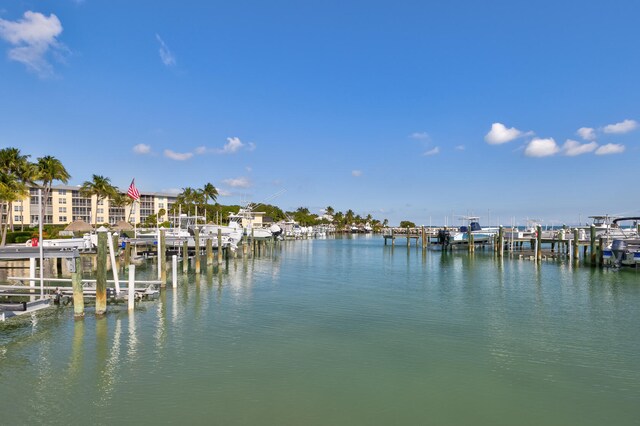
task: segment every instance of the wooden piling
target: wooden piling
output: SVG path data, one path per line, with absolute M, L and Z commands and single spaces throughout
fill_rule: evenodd
M 182 267 L 183 272 L 185 275 L 188 271 L 188 240 L 185 238 L 183 242 L 182 255 L 182 262 L 183 260 Z
M 406 229 L 406 243 L 408 249 L 410 246 L 410 229 L 408 226 Z
M 573 256 L 575 261 L 579 261 L 579 229 L 574 227 L 573 232 L 573 244 L 574 242 L 573 249 Z
M 504 230 L 503 226 L 499 226 L 498 239 L 498 255 L 499 257 L 503 257 L 504 251 Z
M 597 258 L 596 255 L 596 230 L 595 225 L 592 224 L 590 227 L 590 264 L 595 267 Z
M 391 240 L 392 242 L 391 243 L 393 248 L 395 245 L 394 230 L 395 229 L 391 228 Z
M 162 228 L 160 231 L 160 243 L 158 247 L 160 251 L 158 254 L 160 260 L 159 265 L 161 272 L 160 279 L 161 283 L 161 287 L 166 287 L 167 279 L 166 256 L 166 231 Z
M 206 242 L 206 265 L 209 266 L 213 264 L 213 256 L 212 241 L 212 237 L 208 235 Z
M 536 260 L 540 261 L 542 258 L 542 226 L 537 224 L 536 229 Z
M 200 233 L 199 229 L 195 229 L 194 231 L 195 247 L 195 270 L 196 274 L 199 274 L 200 272 Z
M 222 245 L 222 229 L 218 227 L 217 238 L 218 247 L 217 256 L 217 262 L 219 265 L 222 264 L 223 260 L 222 253 L 223 248 Z M 243 249 L 244 251 L 244 247 L 243 245 Z
M 129 241 L 126 241 L 125 243 L 124 256 L 124 268 L 128 268 L 130 264 L 131 254 L 131 245 Z
M 79 256 L 73 259 L 74 271 L 71 272 L 71 274 L 73 293 L 74 317 L 79 318 L 84 317 L 84 302 L 82 282 L 82 261 Z
M 107 239 L 108 237 L 106 232 L 98 232 L 97 235 L 98 242 L 97 253 L 97 264 L 96 287 L 96 299 L 95 312 L 97 316 L 106 314 L 107 296 L 106 288 L 107 286 Z

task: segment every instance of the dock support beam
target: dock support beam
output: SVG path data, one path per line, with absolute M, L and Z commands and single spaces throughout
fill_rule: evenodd
M 212 237 L 208 235 L 206 242 L 206 265 L 210 267 L 213 263 L 213 256 L 212 241 Z
M 579 229 L 574 227 L 573 232 L 573 244 L 574 242 L 573 249 L 573 253 L 574 261 L 578 261 L 579 259 Z
M 161 283 L 161 287 L 166 287 L 167 279 L 166 256 L 166 240 L 165 235 L 166 233 L 164 229 L 160 229 L 160 235 L 158 247 L 159 252 L 158 254 L 159 258 L 160 278 Z
M 96 287 L 96 297 L 95 314 L 98 316 L 106 314 L 107 297 L 106 293 L 107 279 L 107 240 L 108 236 L 106 231 L 98 231 L 97 236 L 98 241 L 97 254 L 97 264 Z
M 504 230 L 503 225 L 499 226 L 498 239 L 498 255 L 499 257 L 503 257 L 504 253 Z
M 542 260 L 542 226 L 537 224 L 536 229 L 536 260 L 539 260 L 538 261 Z
M 82 261 L 79 256 L 73 259 L 72 258 L 75 267 L 73 272 L 71 274 L 73 293 L 74 317 L 79 318 L 84 317 L 84 301 L 82 283 Z
M 591 266 L 595 266 L 596 264 L 596 230 L 595 225 L 592 224 L 590 227 L 590 262 Z
M 218 227 L 217 234 L 217 241 L 218 245 L 217 254 L 217 262 L 220 266 L 223 262 L 222 251 L 223 250 L 222 243 L 222 229 Z M 244 248 L 244 241 L 243 244 L 243 250 Z
M 199 274 L 200 272 L 200 233 L 199 229 L 195 229 L 194 231 L 195 247 L 195 270 L 196 274 Z
M 172 286 L 173 288 L 177 288 L 177 257 L 176 255 L 172 255 Z
M 182 255 L 182 259 L 183 263 L 182 265 L 183 273 L 187 274 L 188 270 L 188 242 L 186 238 L 183 242 Z
M 128 310 L 130 311 L 134 310 L 135 306 L 135 265 L 130 265 L 128 270 L 129 274 L 128 279 Z

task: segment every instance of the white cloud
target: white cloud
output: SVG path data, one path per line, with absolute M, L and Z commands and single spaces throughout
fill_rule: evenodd
M 200 147 L 196 147 L 194 151 L 196 155 L 202 155 L 206 153 L 207 152 L 207 148 L 204 146 L 198 146 Z
M 218 196 L 228 197 L 229 196 L 233 195 L 233 193 L 229 191 L 227 191 L 223 189 L 217 188 L 218 192 Z
M 56 59 L 62 60 L 62 54 L 68 51 L 66 47 L 56 39 L 64 30 L 57 15 L 51 14 L 47 17 L 39 12 L 26 11 L 22 19 L 11 21 L 0 19 L 0 37 L 15 47 L 9 49 L 8 54 L 9 59 L 22 63 L 31 71 L 42 77 L 50 76 L 53 72 L 53 68 L 47 58 L 47 54 L 51 52 Z
M 173 54 L 169 49 L 159 34 L 156 34 L 156 38 L 160 44 L 159 53 L 160 57 L 162 61 L 165 66 L 173 66 L 177 63 Z
M 150 145 L 149 145 L 141 143 L 136 145 L 133 148 L 134 153 L 144 155 L 144 154 L 148 154 L 152 151 Z
M 353 170 L 351 173 L 353 177 L 358 177 L 362 176 L 362 173 L 364 173 L 360 170 Z
M 525 149 L 525 155 L 531 157 L 543 157 L 550 156 L 554 155 L 560 151 L 560 149 L 553 138 L 535 138 L 529 142 Z
M 596 155 L 603 155 L 616 154 L 623 153 L 625 150 L 625 146 L 620 144 L 616 144 L 608 143 L 610 144 L 603 145 L 598 148 L 595 152 Z
M 231 187 L 238 188 L 247 188 L 251 186 L 251 184 L 250 180 L 246 177 L 238 177 L 240 178 L 235 178 L 225 179 L 223 182 Z
M 562 150 L 566 156 L 575 156 L 591 152 L 595 150 L 598 146 L 597 142 L 593 142 L 582 144 L 578 141 L 567 139 L 562 148 Z
M 193 155 L 194 154 L 190 152 L 184 153 L 178 153 L 168 149 L 164 149 L 164 156 L 170 159 L 180 161 L 184 161 L 190 159 Z
M 427 156 L 437 155 L 440 151 L 439 147 L 435 147 L 432 149 L 427 151 L 422 155 Z
M 237 137 L 229 137 L 228 139 L 227 137 L 227 142 L 222 149 L 219 149 L 218 152 L 224 154 L 231 154 L 235 153 L 245 146 L 245 144 Z
M 463 151 L 465 150 L 465 146 L 463 145 L 459 145 L 455 147 L 455 150 L 459 151 Z
M 491 129 L 484 138 L 487 143 L 492 144 L 501 144 L 506 143 L 525 135 L 523 132 L 513 127 L 508 129 L 504 124 L 500 123 L 493 123 Z
M 583 140 L 589 141 L 593 141 L 597 138 L 596 137 L 595 129 L 587 127 L 582 127 L 577 130 L 576 134 L 580 136 Z
M 246 150 L 247 149 L 249 151 L 254 151 L 256 147 L 257 146 L 253 143 L 252 142 L 248 143 Z
M 604 133 L 609 133 L 618 134 L 627 133 L 634 130 L 638 127 L 638 123 L 634 120 L 626 119 L 624 121 L 617 123 L 608 125 L 603 128 Z
M 429 136 L 427 132 L 415 132 L 411 134 L 410 133 L 409 138 L 419 140 L 429 140 L 430 137 Z

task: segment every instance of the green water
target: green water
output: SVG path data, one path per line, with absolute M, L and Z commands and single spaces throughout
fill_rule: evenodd
M 90 310 L 83 321 L 74 322 L 71 308 L 57 309 L 0 325 L 0 424 L 162 424 L 351 425 L 432 424 L 443 425 L 638 424 L 640 417 L 640 273 L 603 271 L 566 264 L 494 259 L 493 253 L 449 254 L 385 247 L 380 237 L 286 242 L 271 255 L 229 262 L 226 266 L 181 279 L 177 289 L 164 292 L 158 301 L 141 303 L 133 314 L 112 305 L 106 318 L 96 320 Z M 139 271 L 140 278 L 157 276 L 152 266 Z

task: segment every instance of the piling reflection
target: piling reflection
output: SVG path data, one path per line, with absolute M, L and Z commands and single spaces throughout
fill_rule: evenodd
M 83 319 L 75 320 L 74 325 L 72 341 L 72 348 L 68 370 L 66 375 L 71 383 L 75 383 L 77 380 L 83 367 L 84 355 L 84 346 L 85 324 L 84 318 Z

